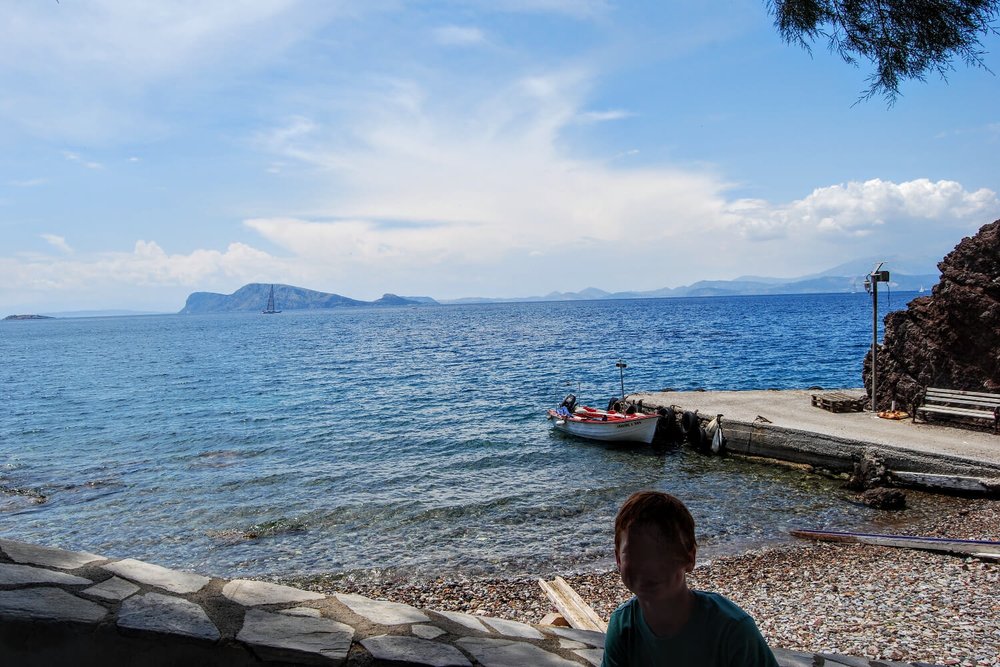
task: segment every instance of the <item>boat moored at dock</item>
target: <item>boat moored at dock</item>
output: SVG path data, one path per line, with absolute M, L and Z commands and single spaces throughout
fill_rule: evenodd
M 548 409 L 548 416 L 556 430 L 578 437 L 609 442 L 638 442 L 648 444 L 654 439 L 659 418 L 657 414 L 644 414 L 640 412 L 618 412 L 610 410 L 601 410 L 587 406 L 576 406 L 576 397 L 570 394 L 557 409 Z

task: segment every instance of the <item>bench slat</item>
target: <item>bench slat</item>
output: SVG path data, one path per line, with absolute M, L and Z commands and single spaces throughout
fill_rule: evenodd
M 986 392 L 978 392 L 962 390 L 958 390 L 943 388 L 928 387 L 926 391 L 929 393 L 944 393 L 981 398 L 993 399 L 1000 398 L 997 394 Z
M 1000 406 L 1000 396 L 992 396 L 974 395 L 967 393 L 934 391 L 928 390 L 924 398 L 924 402 L 937 402 L 976 405 L 980 406 L 995 407 Z
M 926 398 L 923 404 L 938 405 L 954 405 L 958 407 L 965 407 L 965 406 L 991 410 L 996 407 L 1000 406 L 1000 402 L 996 403 L 981 401 L 963 401 L 951 399 L 930 398 Z
M 972 417 L 982 418 L 992 420 L 995 418 L 992 410 L 988 411 L 976 410 L 972 409 L 946 406 L 931 406 L 925 405 L 917 408 L 917 412 L 929 412 L 939 414 L 951 414 Z
M 993 422 L 995 432 L 1000 432 L 1000 394 L 947 389 L 943 388 L 927 387 L 924 392 L 923 403 L 914 410 L 914 421 L 918 414 L 922 414 L 925 419 L 932 414 L 985 420 Z

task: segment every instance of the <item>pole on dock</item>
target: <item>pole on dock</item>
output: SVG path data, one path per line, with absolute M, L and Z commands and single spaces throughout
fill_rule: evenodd
M 872 294 L 873 312 L 872 360 L 871 364 L 872 374 L 872 412 L 877 414 L 877 359 L 878 337 L 878 282 L 889 282 L 889 272 L 880 270 L 885 262 L 880 262 L 870 274 L 866 276 L 865 287 Z
M 627 366 L 625 362 L 620 359 L 616 362 L 616 366 L 620 371 L 621 393 L 621 398 L 623 405 L 625 400 L 625 395 L 623 374 L 624 370 Z

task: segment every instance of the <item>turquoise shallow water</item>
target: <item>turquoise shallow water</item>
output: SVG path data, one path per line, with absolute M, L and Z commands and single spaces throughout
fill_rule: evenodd
M 204 571 L 223 576 L 334 572 L 358 575 L 522 575 L 608 566 L 612 557 L 610 525 L 620 501 L 639 488 L 661 488 L 677 494 L 692 506 L 705 556 L 781 539 L 791 526 L 855 527 L 885 520 L 856 504 L 832 481 L 796 472 L 641 446 L 608 446 L 553 434 L 543 412 L 570 391 L 599 406 L 618 391 L 617 358 L 627 360 L 626 390 L 859 387 L 861 363 L 871 338 L 870 302 L 865 294 L 836 295 L 513 304 L 193 316 L 164 316 L 0 322 L 0 405 L 0 535 Z M 893 295 L 892 306 L 903 307 L 909 295 Z

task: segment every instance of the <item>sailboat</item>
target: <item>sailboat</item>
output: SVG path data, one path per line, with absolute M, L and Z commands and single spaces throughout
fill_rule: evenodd
M 267 302 L 266 307 L 262 312 L 264 314 L 274 314 L 282 312 L 275 309 L 274 291 L 274 287 L 273 283 L 270 287 L 270 290 Z

